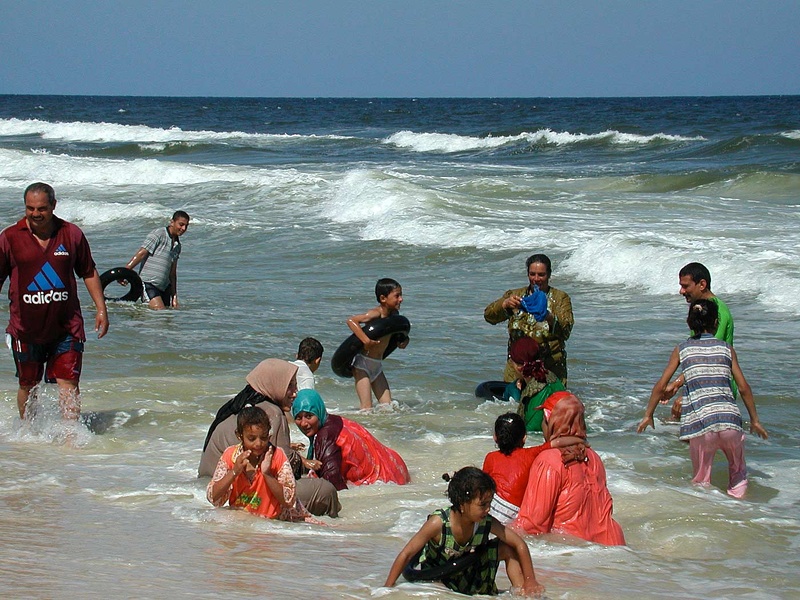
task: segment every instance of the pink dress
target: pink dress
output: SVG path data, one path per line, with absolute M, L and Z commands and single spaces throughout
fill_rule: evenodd
M 607 545 L 625 545 L 625 540 L 621 526 L 612 518 L 613 502 L 606 484 L 606 473 L 600 457 L 588 446 L 585 451 L 587 462 L 572 462 L 568 466 L 563 463 L 561 452 L 557 449 L 546 450 L 539 455 L 532 465 L 524 498 L 517 518 L 513 526 L 531 534 L 547 533 L 553 531 L 575 536 L 591 542 Z
M 336 442 L 342 450 L 342 474 L 345 480 L 356 485 L 371 484 L 378 481 L 395 483 L 401 485 L 409 483 L 410 478 L 406 464 L 397 452 L 383 445 L 365 428 L 357 422 L 342 418 L 343 426 Z

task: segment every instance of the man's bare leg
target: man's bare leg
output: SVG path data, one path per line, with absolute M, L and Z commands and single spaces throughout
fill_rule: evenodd
M 21 386 L 20 384 L 17 394 L 17 401 L 20 418 L 24 420 L 26 415 L 26 410 L 29 400 L 36 401 L 36 393 L 31 394 L 31 390 L 36 386 Z
M 80 415 L 80 406 L 81 408 L 79 386 L 77 380 L 71 380 L 57 379 L 59 394 L 59 405 L 61 410 L 62 418 L 65 420 L 77 421 Z

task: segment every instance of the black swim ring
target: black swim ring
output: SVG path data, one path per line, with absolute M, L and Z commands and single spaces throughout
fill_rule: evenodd
M 363 329 L 369 339 L 376 340 L 388 335 L 392 336 L 383 355 L 384 360 L 398 347 L 398 344 L 408 338 L 411 325 L 407 318 L 398 314 L 384 318 L 371 321 L 365 324 Z M 337 349 L 331 359 L 331 368 L 336 375 L 345 378 L 352 377 L 352 360 L 363 348 L 363 343 L 357 338 L 355 334 L 351 334 Z
M 455 558 L 448 559 L 445 563 L 435 566 L 430 566 L 420 565 L 419 560 L 423 550 L 418 551 L 410 561 L 403 571 L 403 575 L 406 580 L 410 582 L 421 581 L 437 581 L 455 574 L 473 565 L 480 557 L 484 550 L 484 546 L 478 546 L 471 551 Z
M 508 383 L 504 381 L 497 381 L 491 380 L 480 383 L 476 388 L 474 394 L 476 398 L 488 400 L 502 400 L 504 396 L 505 390 Z
M 134 271 L 125 267 L 117 267 L 109 270 L 100 275 L 100 279 L 104 294 L 105 300 L 118 301 L 137 301 L 141 299 L 143 290 L 143 284 L 138 274 Z M 123 281 L 127 281 L 128 285 L 125 289 L 126 293 L 120 296 L 111 296 L 106 293 L 106 288 L 113 282 L 118 282 Z

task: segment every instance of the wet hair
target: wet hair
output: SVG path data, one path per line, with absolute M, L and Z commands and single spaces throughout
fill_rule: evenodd
M 175 211 L 173 215 L 171 220 L 174 221 L 180 218 L 186 219 L 188 222 L 190 219 L 189 214 L 186 212 L 182 210 L 177 210 L 179 211 Z
M 494 429 L 495 438 L 500 452 L 505 455 L 509 455 L 517 448 L 523 447 L 526 434 L 526 427 L 523 418 L 517 413 L 508 412 L 498 417 L 495 422 Z
M 531 264 L 536 263 L 543 263 L 546 267 L 548 277 L 550 277 L 552 273 L 552 266 L 550 258 L 544 254 L 534 254 L 529 257 L 526 261 L 526 270 L 530 268 Z
M 387 296 L 394 290 L 402 286 L 395 280 L 390 278 L 383 278 L 378 280 L 375 287 L 375 292 L 376 298 L 380 303 L 380 296 Z
M 688 276 L 692 278 L 693 282 L 697 284 L 702 280 L 706 281 L 708 291 L 711 291 L 711 274 L 707 267 L 698 262 L 693 262 L 684 266 L 679 272 L 679 277 L 683 277 Z
M 55 191 L 51 185 L 41 182 L 37 182 L 27 186 L 24 192 L 23 199 L 26 200 L 28 193 L 43 193 L 47 196 L 49 205 L 52 206 L 56 203 Z
M 718 306 L 713 300 L 702 299 L 691 302 L 687 318 L 687 324 L 694 333 L 694 338 L 699 338 L 701 333 L 715 333 L 717 327 L 718 315 Z
M 442 479 L 449 482 L 447 489 L 447 496 L 451 503 L 451 509 L 460 512 L 463 505 L 470 502 L 476 498 L 480 498 L 489 493 L 495 494 L 496 489 L 496 485 L 492 477 L 480 469 L 472 466 L 462 468 L 451 476 L 446 473 L 442 475 Z
M 312 337 L 306 337 L 300 342 L 297 353 L 297 358 L 307 363 L 322 357 L 324 350 L 322 344 L 316 339 Z
M 270 422 L 267 413 L 259 407 L 253 406 L 246 406 L 237 414 L 236 434 L 241 436 L 247 426 L 261 426 L 268 434 L 270 431 Z

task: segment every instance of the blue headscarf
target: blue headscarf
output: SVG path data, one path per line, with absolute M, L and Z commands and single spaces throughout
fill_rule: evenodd
M 318 417 L 320 423 L 320 427 L 324 425 L 328 415 L 323 401 L 320 395 L 317 391 L 310 389 L 304 389 L 299 391 L 292 405 L 291 410 L 292 416 L 295 417 L 301 412 L 307 412 L 313 414 Z

